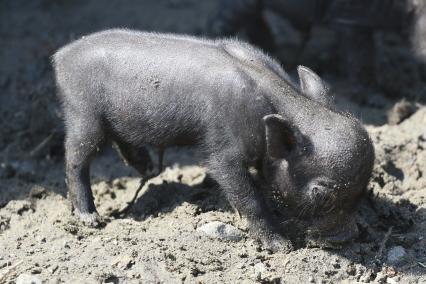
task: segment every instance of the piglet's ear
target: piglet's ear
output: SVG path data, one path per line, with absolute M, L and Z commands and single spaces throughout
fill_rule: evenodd
M 263 117 L 264 125 L 265 123 L 266 147 L 267 153 L 270 158 L 277 159 L 285 159 L 288 155 L 296 150 L 298 146 L 298 143 L 301 143 L 301 139 L 302 137 L 298 130 L 291 126 L 289 122 L 287 121 L 281 116 L 277 114 L 271 114 Z
M 334 105 L 334 98 L 330 94 L 329 89 L 324 81 L 314 72 L 308 68 L 304 66 L 299 66 L 297 67 L 300 83 L 301 92 L 308 97 L 326 106 L 331 107 Z

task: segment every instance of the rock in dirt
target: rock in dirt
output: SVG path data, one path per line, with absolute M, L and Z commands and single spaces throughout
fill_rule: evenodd
M 392 247 L 388 252 L 387 257 L 387 262 L 390 264 L 396 264 L 401 262 L 402 261 L 403 261 L 407 254 L 405 249 L 401 246 L 394 246 L 396 247 Z
M 36 276 L 29 274 L 20 274 L 16 280 L 16 284 L 42 284 L 42 281 Z
M 395 280 L 391 278 L 387 278 L 386 281 L 386 283 L 391 284 L 397 284 L 399 283 Z
M 8 229 L 9 227 L 10 221 L 10 217 L 0 216 L 0 233 Z
M 40 199 L 45 198 L 48 194 L 47 190 L 45 188 L 38 185 L 36 185 L 32 187 L 29 194 L 30 198 Z
M 396 125 L 400 123 L 404 120 L 412 115 L 416 110 L 416 108 L 414 104 L 405 100 L 406 99 L 402 99 L 402 100 L 395 104 L 391 110 L 389 111 L 387 115 L 388 119 L 388 123 L 391 125 Z
M 233 241 L 237 241 L 241 240 L 242 236 L 242 232 L 240 230 L 233 226 L 219 221 L 215 221 L 208 223 L 201 226 L 197 228 L 197 231 L 205 234 L 210 237 L 225 240 Z
M 260 281 L 267 270 L 266 266 L 262 263 L 261 262 L 254 265 L 254 273 L 253 277 L 256 281 Z
M 268 266 L 261 262 L 257 263 L 253 266 L 253 273 L 251 276 L 254 281 L 262 283 L 268 283 L 273 284 L 284 283 L 281 281 L 281 277 L 276 275 L 269 270 L 271 269 L 268 269 Z
M 127 269 L 131 267 L 135 264 L 135 260 L 131 257 L 127 255 L 123 255 L 125 256 L 120 256 L 113 261 L 112 266 L 121 269 Z

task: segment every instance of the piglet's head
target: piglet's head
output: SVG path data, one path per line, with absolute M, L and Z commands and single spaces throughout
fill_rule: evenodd
M 306 67 L 299 67 L 299 71 L 301 95 L 306 106 L 300 109 L 298 115 L 272 114 L 264 117 L 266 144 L 266 155 L 263 174 L 270 183 L 270 187 L 279 209 L 283 214 L 283 219 L 294 218 L 300 221 L 306 231 L 309 241 L 322 245 L 334 245 L 348 241 L 357 236 L 357 228 L 354 217 L 357 206 L 364 192 L 372 171 L 374 159 L 374 151 L 372 143 L 366 131 L 358 120 L 347 114 L 334 110 L 333 102 L 323 81 L 314 73 Z

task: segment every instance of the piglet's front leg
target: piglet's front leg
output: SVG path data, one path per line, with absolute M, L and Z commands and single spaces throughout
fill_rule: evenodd
M 233 157 L 228 157 L 220 161 L 210 161 L 210 168 L 212 176 L 220 185 L 224 191 L 228 200 L 235 209 L 244 217 L 248 219 L 250 228 L 250 232 L 255 238 L 260 240 L 265 248 L 275 252 L 279 251 L 284 252 L 288 252 L 292 250 L 292 245 L 290 241 L 283 238 L 278 231 L 278 226 L 274 226 L 271 216 L 257 190 L 247 167 L 244 166 L 244 162 L 241 159 Z

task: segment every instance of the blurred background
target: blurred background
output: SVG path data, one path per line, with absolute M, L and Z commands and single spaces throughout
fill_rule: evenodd
M 395 124 L 413 112 L 417 106 L 425 100 L 425 90 L 426 70 L 423 58 L 423 32 L 426 28 L 424 17 L 423 1 L 353 0 L 237 0 L 231 1 L 209 0 L 200 1 L 192 0 L 113 0 L 109 1 L 91 0 L 2 0 L 0 4 L 0 157 L 1 164 L 0 176 L 13 175 L 15 160 L 52 159 L 62 159 L 63 150 L 62 141 L 63 134 L 60 109 L 56 98 L 49 57 L 60 47 L 86 34 L 110 28 L 127 28 L 147 31 L 181 33 L 209 37 L 233 36 L 253 43 L 281 62 L 286 70 L 293 76 L 298 64 L 306 65 L 314 70 L 329 82 L 335 92 L 338 105 L 353 112 L 367 124 L 381 125 L 389 122 Z M 398 101 L 397 112 L 389 113 Z

